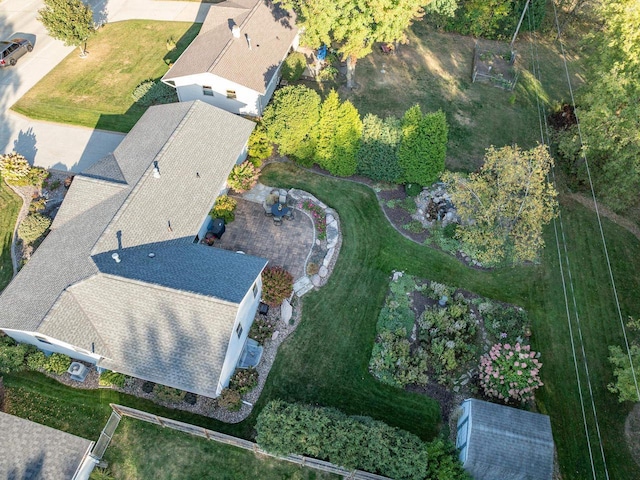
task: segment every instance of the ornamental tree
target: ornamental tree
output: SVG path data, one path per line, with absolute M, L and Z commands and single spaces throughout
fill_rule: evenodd
M 15 152 L 11 152 L 0 156 L 0 173 L 7 182 L 11 183 L 24 178 L 29 174 L 31 168 L 25 157 Z
M 34 213 L 26 216 L 19 225 L 18 230 L 18 236 L 22 239 L 25 244 L 30 244 L 34 242 L 44 235 L 44 234 L 51 225 L 51 219 L 48 217 L 38 213 Z
M 262 295 L 264 302 L 273 307 L 281 305 L 284 299 L 288 298 L 291 294 L 293 290 L 293 276 L 286 270 L 282 267 L 278 266 L 273 266 L 271 267 L 267 267 L 263 270 L 262 277 L 263 284 Z
M 536 358 L 539 354 L 530 350 L 530 346 L 517 343 L 514 345 L 497 343 L 493 345 L 490 351 L 481 357 L 479 379 L 485 395 L 505 402 L 514 401 L 523 402 L 533 399 L 535 390 L 544 384 L 540 379 L 540 370 L 543 364 Z
M 87 56 L 86 43 L 90 37 L 94 35 L 96 31 L 93 19 L 93 13 L 90 7 L 81 0 L 44 0 L 44 8 L 38 10 L 38 20 L 42 22 L 51 37 L 63 41 L 66 46 L 80 47 L 82 57 Z
M 486 150 L 484 165 L 478 173 L 472 173 L 467 177 L 459 173 L 445 172 L 442 177 L 462 220 L 456 234 L 479 261 L 487 265 L 496 264 L 507 258 L 510 250 L 515 261 L 534 261 L 544 244 L 542 230 L 557 214 L 557 192 L 546 178 L 554 161 L 543 144 L 524 152 L 518 146 L 508 146 L 498 149 L 491 147 Z

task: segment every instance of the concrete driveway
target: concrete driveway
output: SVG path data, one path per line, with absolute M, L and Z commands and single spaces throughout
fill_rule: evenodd
M 52 39 L 37 18 L 37 10 L 43 7 L 43 0 L 3 0 L 0 4 L 0 37 L 4 39 L 18 36 L 29 38 L 34 45 L 34 51 L 22 57 L 15 67 L 0 68 L 0 154 L 16 150 L 37 166 L 67 171 L 80 171 L 114 150 L 124 138 L 123 134 L 32 120 L 10 112 L 10 107 L 63 59 L 74 51 L 74 47 L 65 47 L 62 42 Z M 98 23 L 135 19 L 149 19 L 153 20 L 202 22 L 210 5 L 193 2 L 142 0 L 89 0 Z

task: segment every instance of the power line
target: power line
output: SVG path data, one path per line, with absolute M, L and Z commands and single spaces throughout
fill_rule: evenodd
M 621 326 L 630 364 L 632 376 L 638 400 L 640 401 L 640 389 L 636 375 L 624 321 L 622 314 L 616 286 L 604 233 L 594 187 L 587 157 L 583 147 L 582 150 L 582 158 L 585 164 L 588 177 L 595 210 L 609 274 L 616 304 L 617 311 Z M 572 86 L 567 64 L 567 60 L 559 24 L 555 0 L 552 1 L 553 6 L 556 26 L 558 35 L 558 39 L 561 49 L 565 71 L 577 128 L 581 146 L 584 147 L 584 143 L 577 110 Z
M 584 404 L 584 400 L 578 365 L 572 324 L 561 252 L 558 231 L 558 223 L 559 223 L 571 294 L 580 342 L 583 363 L 587 380 L 592 410 L 594 417 L 599 446 L 607 480 L 609 477 L 594 399 L 582 332 L 568 252 L 561 211 L 559 211 L 559 221 L 553 221 L 560 270 L 568 324 L 577 383 L 580 400 L 583 423 L 589 452 L 590 462 L 593 478 L 597 478 L 588 424 Z M 548 147 L 549 143 L 549 129 L 546 117 L 546 109 L 540 101 L 539 96 L 536 96 L 541 140 Z M 534 31 L 531 45 L 532 66 L 534 77 L 541 83 L 541 77 L 536 36 Z M 557 186 L 554 169 L 552 169 L 553 183 Z M 529 14 L 529 27 L 532 32 L 531 18 Z

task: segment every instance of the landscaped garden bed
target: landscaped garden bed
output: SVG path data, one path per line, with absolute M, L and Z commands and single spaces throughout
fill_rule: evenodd
M 395 272 L 389 286 L 389 291 L 378 318 L 376 338 L 369 367 L 372 374 L 381 381 L 394 386 L 428 394 L 440 401 L 444 419 L 448 418 L 461 399 L 470 396 L 481 395 L 518 406 L 530 397 L 517 394 L 515 385 L 503 392 L 491 385 L 484 373 L 488 369 L 492 377 L 497 370 L 495 352 L 504 351 L 503 356 L 508 358 L 520 352 L 530 355 L 529 339 L 531 332 L 527 314 L 522 308 L 488 299 L 467 291 L 399 272 Z M 522 369 L 516 368 L 516 376 L 524 378 L 526 394 L 539 384 L 528 381 L 526 369 L 527 363 L 531 365 L 538 380 L 538 356 L 534 351 L 530 361 L 522 361 Z M 508 381 L 498 375 L 498 383 Z M 494 366 L 489 369 L 492 359 Z M 520 367 L 519 360 L 514 366 Z

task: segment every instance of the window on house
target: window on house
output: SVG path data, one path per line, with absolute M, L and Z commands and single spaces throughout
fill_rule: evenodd
M 235 99 L 237 98 L 236 91 L 234 90 L 227 90 L 227 98 L 231 99 Z
M 253 295 L 255 299 L 258 293 L 258 290 L 257 283 L 254 283 L 253 287 L 252 291 L 253 289 Z
M 39 342 L 47 344 L 52 344 L 46 338 L 38 336 L 35 337 Z
M 237 325 L 236 331 L 238 338 L 240 338 L 242 334 L 243 330 L 242 325 L 240 324 Z
M 208 96 L 214 96 L 213 90 L 211 86 L 204 86 L 202 87 L 203 91 L 203 95 Z

